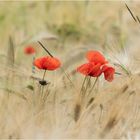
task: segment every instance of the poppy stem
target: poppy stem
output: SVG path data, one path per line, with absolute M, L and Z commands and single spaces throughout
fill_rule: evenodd
M 86 75 L 83 81 L 82 86 L 80 92 L 80 94 L 83 94 L 83 90 L 85 82 L 86 82 L 87 77 Z
M 45 77 L 46 71 L 45 69 L 42 80 L 43 82 Z
M 84 96 L 85 96 L 90 82 L 91 77 L 90 76 L 87 82 L 86 87 L 84 92 Z
M 98 80 L 98 76 L 95 80 L 91 89 L 89 92 L 89 94 L 87 95 L 88 97 L 94 88 Z
M 42 96 L 40 97 L 43 97 L 44 85 L 42 85 L 42 90 L 41 94 Z M 42 80 L 43 82 L 45 77 L 46 71 L 45 69 Z

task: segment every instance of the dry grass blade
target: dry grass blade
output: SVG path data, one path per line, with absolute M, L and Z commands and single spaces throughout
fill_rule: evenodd
M 7 54 L 7 61 L 8 65 L 13 66 L 14 65 L 15 57 L 15 48 L 13 40 L 11 36 L 9 38 L 9 42 Z
M 89 96 L 91 94 L 98 80 L 98 77 L 97 77 L 94 82 L 88 94 L 86 95 Z
M 52 57 L 54 56 L 48 51 L 49 50 L 45 48 L 43 44 L 39 41 L 38 42 L 43 49 Z
M 140 20 L 138 16 L 136 16 L 137 19 L 140 24 Z
M 119 63 L 114 63 L 114 65 L 120 67 L 129 77 L 131 75 L 131 71 L 128 69 L 118 60 Z
M 125 5 L 131 15 L 135 22 L 137 22 L 137 21 L 134 15 L 130 9 L 127 5 L 126 3 Z

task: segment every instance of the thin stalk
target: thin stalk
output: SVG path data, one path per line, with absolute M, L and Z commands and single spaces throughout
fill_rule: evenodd
M 41 94 L 43 98 L 44 85 L 42 85 L 42 91 Z M 43 82 L 45 77 L 46 71 L 45 69 L 42 80 Z
M 86 82 L 87 76 L 85 76 L 81 87 L 80 94 L 83 94 L 83 90 L 85 82 Z
M 136 16 L 137 19 L 140 25 L 140 20 L 138 16 Z
M 44 80 L 46 72 L 46 70 L 45 70 L 43 75 L 42 82 Z
M 92 87 L 87 96 L 89 96 L 94 88 L 98 80 L 98 77 L 97 77 L 94 82 Z
M 48 96 L 49 96 L 50 93 L 48 89 L 49 86 L 47 86 L 46 93 L 48 93 L 43 96 L 43 101 L 45 102 L 46 101 Z
M 125 5 L 127 9 L 131 15 L 135 22 L 137 22 L 137 21 L 134 15 L 126 3 L 125 4 Z
M 38 42 L 43 49 L 52 57 L 54 56 L 48 51 L 49 50 L 45 48 L 43 44 L 39 41 Z
M 45 95 L 44 96 L 44 102 L 45 102 L 50 94 L 50 92 L 49 92 Z
M 84 92 L 84 96 L 85 96 L 90 82 L 91 77 L 90 76 L 87 82 L 86 87 Z
M 68 73 L 66 73 L 66 72 L 61 66 L 61 69 L 64 73 L 65 75 L 68 79 L 73 87 L 76 91 L 77 93 L 77 90 L 70 77 Z

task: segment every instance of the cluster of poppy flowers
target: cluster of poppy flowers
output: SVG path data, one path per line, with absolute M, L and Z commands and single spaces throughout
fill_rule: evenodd
M 100 52 L 96 51 L 88 51 L 86 55 L 86 57 L 88 61 L 87 63 L 83 64 L 77 68 L 77 71 L 86 76 L 97 77 L 101 76 L 102 72 L 104 74 L 105 80 L 106 80 L 110 82 L 114 79 L 115 69 L 112 67 L 107 65 L 108 63 L 105 58 Z M 61 65 L 61 64 L 60 60 L 54 57 L 49 56 L 45 56 L 45 57 L 38 58 L 34 60 L 34 65 L 38 68 L 44 70 L 54 70 L 60 67 Z M 33 47 L 29 46 L 30 47 L 25 48 L 25 53 L 27 54 L 31 54 L 35 53 L 35 49 Z
M 86 57 L 88 61 L 88 62 L 82 65 L 77 68 L 77 71 L 87 76 L 95 77 L 99 77 L 103 72 L 105 79 L 106 80 L 110 82 L 114 79 L 115 69 L 113 67 L 106 65 L 108 64 L 108 60 L 107 62 L 105 58 L 100 52 L 96 51 L 88 51 L 86 55 Z

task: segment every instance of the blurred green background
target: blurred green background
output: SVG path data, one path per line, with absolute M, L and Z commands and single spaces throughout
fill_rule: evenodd
M 67 1 L 69 2 L 61 1 L 48 1 L 32 2 L 34 1 L 28 2 L 15 2 L 0 2 L 0 36 L 1 34 L 0 41 L 3 48 L 7 42 L 8 36 L 12 36 L 16 42 L 16 44 L 20 44 L 20 43 L 29 39 L 43 31 L 43 32 L 48 31 L 55 34 L 59 36 L 59 38 L 63 41 L 67 40 L 87 42 L 93 42 L 98 43 L 103 41 L 108 32 L 119 35 L 120 31 L 120 26 L 122 18 L 122 12 L 126 9 L 124 3 L 125 2 L 109 1 L 100 2 L 96 1 Z
M 115 46 L 124 47 L 128 38 L 128 34 L 133 32 L 136 26 L 134 21 L 125 6 L 125 1 L 91 1 L 87 0 L 85 1 L 40 1 L 19 2 L 21 1 L 9 2 L 0 2 L 0 32 L 1 52 L 5 53 L 5 49 L 9 42 L 9 37 L 11 36 L 17 48 L 24 46 L 29 43 L 33 40 L 36 41 L 44 37 L 44 33 L 48 35 L 53 35 L 57 36 L 62 45 L 60 46 L 70 46 L 66 44 L 74 44 L 72 43 L 81 44 L 97 44 L 103 47 L 108 46 L 108 41 L 111 45 L 115 43 Z M 139 14 L 139 10 L 140 2 L 126 1 L 126 2 L 136 14 Z

